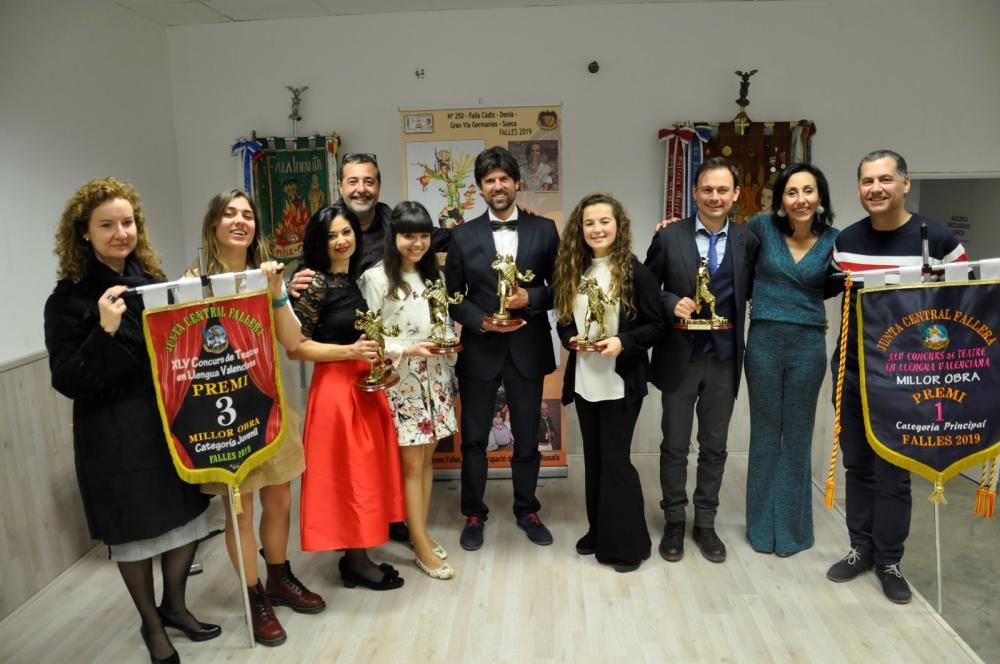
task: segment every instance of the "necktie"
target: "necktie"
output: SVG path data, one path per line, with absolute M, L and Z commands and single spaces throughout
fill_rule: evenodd
M 710 275 L 714 275 L 718 267 L 718 260 L 716 244 L 721 234 L 708 234 L 709 244 L 708 253 L 709 271 Z
M 517 225 L 517 219 L 504 222 L 500 221 L 490 220 L 490 224 L 493 231 L 507 229 L 516 231 Z

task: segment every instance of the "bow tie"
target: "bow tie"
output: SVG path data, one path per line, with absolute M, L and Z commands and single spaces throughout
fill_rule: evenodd
M 517 226 L 517 219 L 514 220 L 506 221 L 506 222 L 491 220 L 490 221 L 491 228 L 494 232 L 498 230 L 508 229 L 516 232 Z

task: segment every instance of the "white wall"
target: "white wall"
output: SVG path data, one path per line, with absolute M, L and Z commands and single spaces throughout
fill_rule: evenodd
M 1000 205 L 1000 179 L 989 179 L 929 179 L 921 181 L 921 193 L 920 212 L 942 223 L 947 223 L 953 215 L 967 217 L 970 224 L 970 237 L 964 243 L 971 260 L 1000 257 L 1000 224 L 996 223 Z
M 176 273 L 183 263 L 183 229 L 178 225 L 180 207 L 176 154 L 167 69 L 166 30 L 108 2 L 32 2 L 28 0 L 3 0 L 0 4 L 0 195 L 5 207 L 0 216 L 0 275 L 0 296 L 5 313 L 0 329 L 0 364 L 43 349 L 42 318 L 43 303 L 55 284 L 57 262 L 53 253 L 55 229 L 65 201 L 88 179 L 112 175 L 131 181 L 143 197 L 153 242 L 163 256 L 168 273 Z
M 290 100 L 284 85 L 311 86 L 304 96 L 302 133 L 336 130 L 349 151 L 376 152 L 383 170 L 383 199 L 393 204 L 401 194 L 398 108 L 563 103 L 564 197 L 568 208 L 589 190 L 611 190 L 629 206 L 638 238 L 647 238 L 659 213 L 664 157 L 655 132 L 677 120 L 726 120 L 735 115 L 738 84 L 734 69 L 761 69 L 751 82 L 749 115 L 756 120 L 814 119 L 819 129 L 814 141 L 815 162 L 829 175 L 840 226 L 864 216 L 857 201 L 854 172 L 861 155 L 872 149 L 889 146 L 905 154 L 914 172 L 1000 172 L 1000 142 L 992 109 L 1000 108 L 1000 39 L 1000 3 L 987 1 L 893 2 L 727 2 L 454 11 L 177 27 L 168 31 L 185 234 L 192 247 L 204 205 L 216 191 L 236 182 L 236 167 L 227 150 L 233 140 L 254 130 L 263 135 L 286 135 Z M 658 442 L 659 407 L 651 397 L 638 426 L 634 451 L 654 451 Z M 747 430 L 744 390 L 734 416 L 731 450 L 745 449 Z M 821 396 L 816 435 L 828 450 L 830 419 L 828 386 Z M 585 71 L 591 59 L 602 64 L 597 76 Z M 639 239 L 635 250 L 643 256 L 647 241 Z M 421 81 L 412 74 L 419 67 L 427 73 Z

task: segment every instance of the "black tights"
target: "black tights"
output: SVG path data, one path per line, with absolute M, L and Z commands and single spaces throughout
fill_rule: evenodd
M 131 562 L 118 562 L 118 568 L 142 621 L 141 629 L 151 654 L 157 658 L 167 658 L 175 651 L 164 630 L 157 608 L 154 588 L 152 558 Z M 195 541 L 161 554 L 161 568 L 163 583 L 163 613 L 175 622 L 182 624 L 193 630 L 198 629 L 199 623 L 186 607 L 185 594 L 188 572 L 199 544 Z
M 359 549 L 348 549 L 344 550 L 345 558 L 347 566 L 353 571 L 376 583 L 383 580 L 385 573 L 381 568 L 368 557 L 366 549 L 363 548 Z

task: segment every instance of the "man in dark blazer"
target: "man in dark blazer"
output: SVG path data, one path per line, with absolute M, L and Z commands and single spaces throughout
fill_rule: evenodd
M 661 296 L 667 323 L 665 337 L 652 348 L 652 382 L 662 391 L 662 441 L 660 449 L 660 477 L 666 526 L 658 551 L 667 561 L 679 561 L 683 556 L 685 522 L 687 466 L 694 412 L 698 415 L 698 439 L 699 447 L 696 488 L 693 496 L 694 512 L 693 538 L 706 558 L 714 562 L 724 562 L 727 550 L 714 528 L 726 456 L 727 433 L 742 370 L 746 311 L 759 244 L 747 227 L 729 221 L 728 215 L 739 194 L 739 174 L 735 167 L 719 156 L 703 162 L 696 174 L 694 193 L 698 209 L 696 215 L 668 225 L 656 233 L 644 263 L 654 272 L 662 288 Z M 732 330 L 693 332 L 675 329 L 672 325 L 696 313 L 694 297 L 699 261 L 707 257 L 717 313 L 733 322 Z
M 552 544 L 552 535 L 536 515 L 541 506 L 535 495 L 541 456 L 536 441 L 544 376 L 556 368 L 547 311 L 552 307 L 551 279 L 559 238 L 554 221 L 521 211 L 514 205 L 520 174 L 517 160 L 505 149 L 493 146 L 476 156 L 475 175 L 480 192 L 488 206 L 488 212 L 454 229 L 444 271 L 449 291 L 463 293 L 464 301 L 451 307 L 452 317 L 462 325 L 461 339 L 464 349 L 459 355 L 457 367 L 461 398 L 462 478 L 461 509 L 467 520 L 459 542 L 467 551 L 481 548 L 488 509 L 484 501 L 487 473 L 486 448 L 500 382 L 504 383 L 515 446 L 511 463 L 514 497 L 513 510 L 518 524 L 535 544 Z M 519 272 L 526 275 L 529 269 L 535 278 L 519 285 L 505 303 L 513 316 L 524 320 L 521 326 L 499 327 L 488 318 L 499 309 L 498 274 L 491 266 L 498 253 L 513 255 Z

